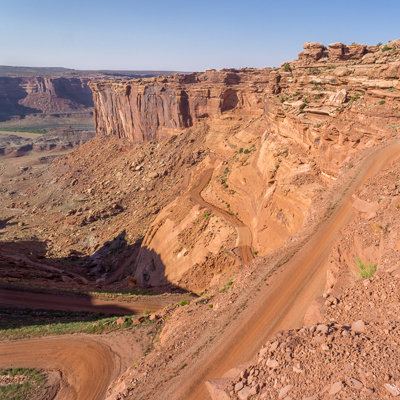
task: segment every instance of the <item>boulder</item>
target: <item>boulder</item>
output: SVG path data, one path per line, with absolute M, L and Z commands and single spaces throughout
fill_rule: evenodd
M 224 390 L 225 389 L 227 385 L 229 380 L 227 379 L 216 379 L 214 380 L 206 381 L 205 384 L 208 391 L 212 400 L 229 400 L 229 397 Z
M 274 369 L 278 367 L 279 366 L 279 362 L 275 360 L 271 359 L 268 359 L 266 363 L 266 365 L 270 368 Z
M 392 384 L 386 383 L 385 382 L 384 387 L 391 395 L 396 397 L 400 395 L 400 389 L 396 386 Z
M 362 320 L 358 320 L 352 324 L 351 329 L 356 332 L 364 332 L 365 328 L 365 324 Z
M 342 104 L 346 101 L 347 97 L 347 91 L 344 89 L 342 89 L 332 94 L 329 98 L 329 102 L 337 104 Z
M 280 390 L 278 398 L 280 399 L 284 399 L 293 387 L 293 385 L 288 385 L 284 387 Z
M 326 47 L 322 44 L 314 42 L 308 42 L 303 45 L 304 51 L 298 54 L 300 60 L 304 60 L 317 61 L 323 56 L 324 50 L 326 50 Z
M 240 400 L 247 400 L 249 399 L 251 395 L 250 392 L 250 387 L 249 389 L 246 385 L 242 390 L 240 390 L 237 394 Z

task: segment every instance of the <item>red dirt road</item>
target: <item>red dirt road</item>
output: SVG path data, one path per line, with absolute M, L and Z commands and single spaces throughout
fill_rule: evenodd
M 119 360 L 109 347 L 97 341 L 77 336 L 65 338 L 61 337 L 55 337 L 43 339 L 25 340 L 12 343 L 8 342 L 0 343 L 0 369 L 12 367 L 20 367 L 57 370 L 61 371 L 62 377 L 60 389 L 56 396 L 56 400 L 99 400 L 104 398 L 109 383 L 120 374 Z
M 206 202 L 201 196 L 201 192 L 210 180 L 212 176 L 214 169 L 207 169 L 201 178 L 198 184 L 191 192 L 194 201 L 210 209 L 218 215 L 219 215 L 233 225 L 236 229 L 238 233 L 239 242 L 239 246 L 241 250 L 241 256 L 243 264 L 245 265 L 253 259 L 253 255 L 251 249 L 252 241 L 252 237 L 250 229 L 241 221 L 231 214 L 226 211 L 219 208 L 210 203 Z
M 325 263 L 336 235 L 340 228 L 352 219 L 353 215 L 351 197 L 354 192 L 360 185 L 395 159 L 400 156 L 400 142 L 395 142 L 379 150 L 365 161 L 362 172 L 351 184 L 347 192 L 331 216 L 320 228 L 311 239 L 285 266 L 281 273 L 277 275 L 274 284 L 270 287 L 262 289 L 253 308 L 247 310 L 244 318 L 237 324 L 232 325 L 197 363 L 197 368 L 190 371 L 190 377 L 183 376 L 179 389 L 174 392 L 175 399 L 200 400 L 210 399 L 205 386 L 205 381 L 219 378 L 231 368 L 251 359 L 266 341 L 279 330 L 292 328 L 301 326 L 306 310 L 313 299 L 322 294 L 326 279 L 326 268 Z M 169 394 L 165 393 L 163 398 L 167 399 Z

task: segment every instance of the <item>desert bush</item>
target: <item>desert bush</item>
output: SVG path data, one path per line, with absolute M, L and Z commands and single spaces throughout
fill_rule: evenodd
M 362 262 L 361 258 L 357 258 L 356 261 L 358 272 L 357 277 L 360 279 L 373 277 L 377 269 L 377 264 L 375 264 L 368 262 L 368 261 L 364 263 Z

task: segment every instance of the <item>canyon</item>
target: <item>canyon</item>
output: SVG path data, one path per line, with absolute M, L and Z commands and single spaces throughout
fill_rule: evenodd
M 400 39 L 378 46 L 306 43 L 298 58 L 277 68 L 207 70 L 201 73 L 163 75 L 130 79 L 100 79 L 77 83 L 66 107 L 86 107 L 86 89 L 93 93 L 95 137 L 50 163 L 0 169 L 1 216 L 0 227 L 0 288 L 9 308 L 22 306 L 4 291 L 25 291 L 27 299 L 43 304 L 40 297 L 60 293 L 70 307 L 85 303 L 65 296 L 87 296 L 92 305 L 110 295 L 120 297 L 120 310 L 110 312 L 125 318 L 119 325 L 111 320 L 89 327 L 104 329 L 92 348 L 105 359 L 104 381 L 97 385 L 91 374 L 82 374 L 95 399 L 246 399 L 293 398 L 303 399 L 348 398 L 387 398 L 400 389 L 400 372 L 394 360 L 388 370 L 379 359 L 378 348 L 385 349 L 397 336 L 396 291 L 390 280 L 398 278 L 398 251 L 397 219 L 399 197 Z M 45 369 L 63 369 L 67 377 L 60 395 L 81 389 L 85 381 L 71 379 L 77 355 L 66 365 L 62 353 Z M 54 336 L 35 339 L 45 355 L 58 343 Z M 363 280 L 358 276 L 360 263 L 375 265 L 376 275 Z M 55 96 L 63 81 L 46 80 L 46 95 Z M 113 337 L 124 338 L 128 352 L 111 343 L 108 351 L 103 348 Z M 36 97 L 40 84 L 36 77 L 35 83 L 23 83 Z M 375 349 L 369 360 L 357 348 Z M 96 357 L 87 354 L 88 365 L 96 364 Z M 0 354 L 8 352 L 6 341 L 0 345 Z M 5 357 L 0 366 L 6 368 L 10 362 Z M 19 105 L 29 106 L 29 95 Z M 35 366 L 35 360 L 29 355 L 29 367 Z

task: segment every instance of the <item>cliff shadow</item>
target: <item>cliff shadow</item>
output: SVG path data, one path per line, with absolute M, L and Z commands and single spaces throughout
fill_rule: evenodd
M 196 294 L 191 291 L 170 281 L 167 272 L 166 267 L 159 254 L 152 249 L 150 249 L 146 246 L 142 246 L 137 256 L 132 274 L 140 285 L 145 288 L 156 288 L 158 292 L 165 293 L 187 293 Z
M 10 217 L 2 219 L 0 219 L 0 236 L 4 234 L 4 232 L 1 232 L 1 230 L 7 228 L 5 227 L 15 225 L 18 223 L 16 222 L 9 222 L 15 217 L 13 216 Z

